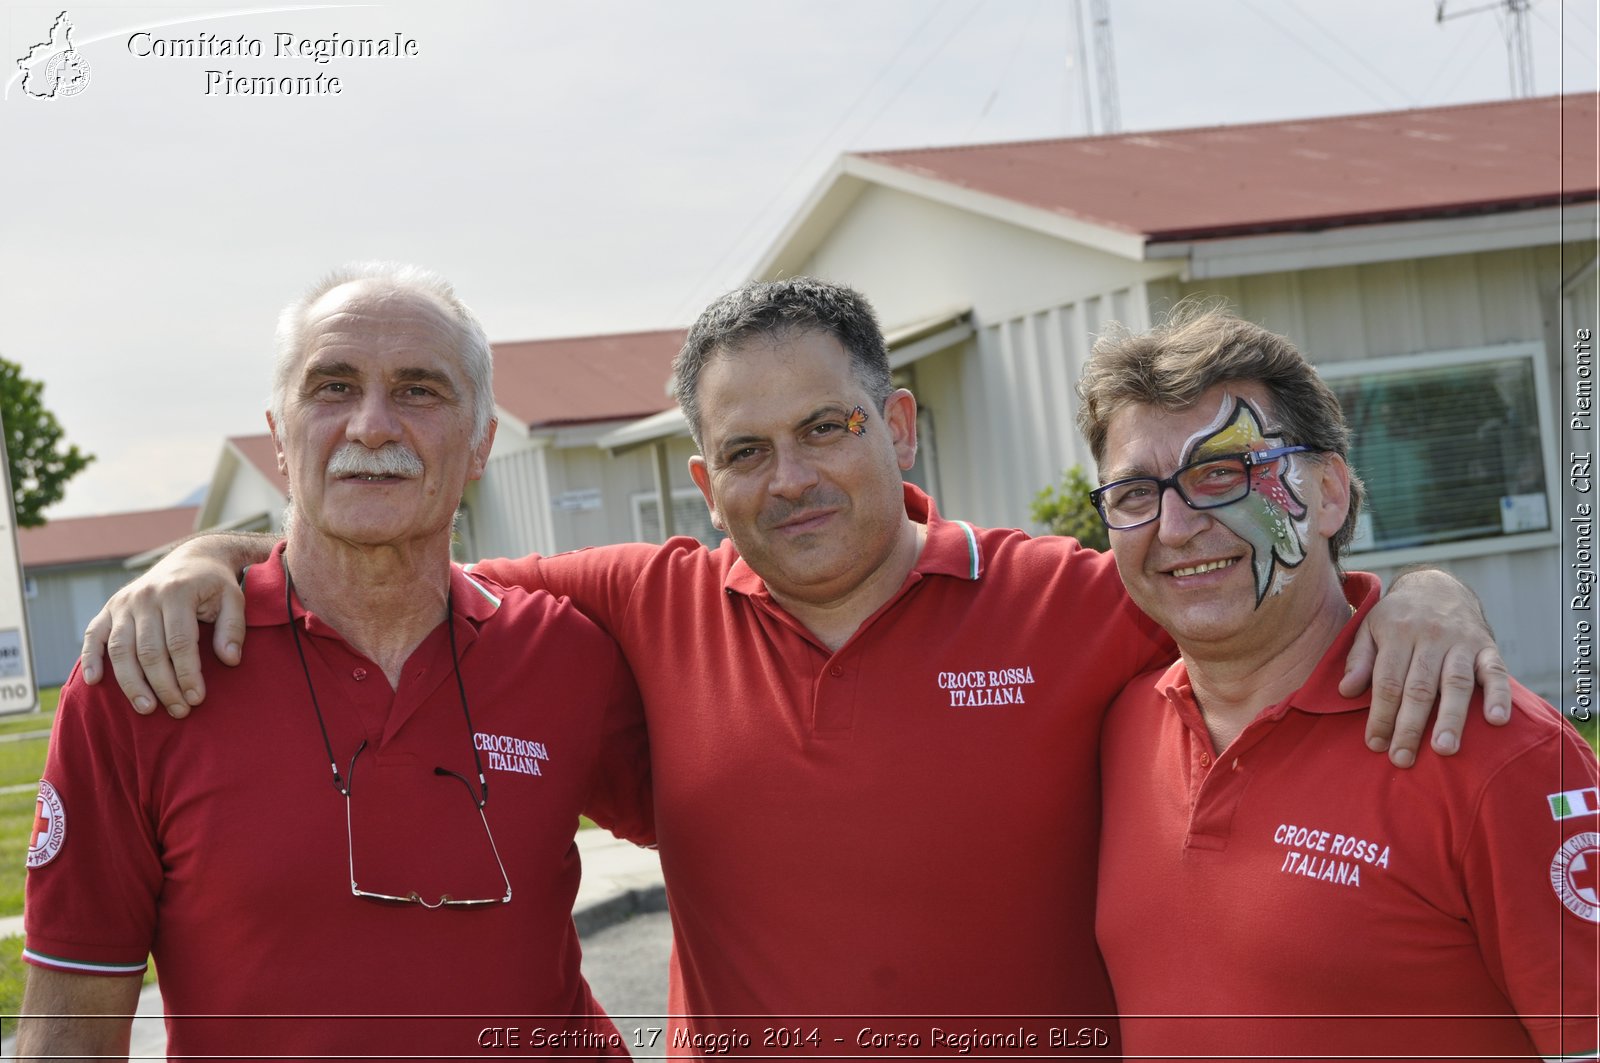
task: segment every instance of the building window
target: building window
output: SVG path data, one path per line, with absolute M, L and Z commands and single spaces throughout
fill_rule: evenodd
M 1538 425 L 1554 422 L 1535 344 L 1521 344 L 1502 347 L 1323 365 L 1319 371 L 1339 398 L 1352 432 L 1351 463 L 1368 488 L 1352 552 L 1384 551 L 1549 531 L 1553 528 L 1548 486 L 1548 458 Z
M 711 548 L 721 542 L 725 535 L 713 527 L 704 498 L 696 488 L 676 489 L 671 493 L 676 536 L 691 536 Z M 655 491 L 632 495 L 632 503 L 636 541 L 658 543 L 663 542 L 658 501 Z

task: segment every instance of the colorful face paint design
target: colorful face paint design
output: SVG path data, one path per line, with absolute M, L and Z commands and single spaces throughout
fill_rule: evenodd
M 1291 456 L 1252 469 L 1252 492 L 1236 503 L 1207 512 L 1251 546 L 1257 608 L 1271 590 L 1280 589 L 1292 576 L 1291 570 L 1303 562 L 1308 532 L 1307 509 L 1294 490 L 1298 480 Z M 1282 445 L 1282 434 L 1264 434 L 1261 414 L 1247 400 L 1225 395 L 1218 418 L 1208 427 L 1189 439 L 1182 462 L 1186 465 L 1213 456 L 1223 456 L 1263 450 Z
M 857 405 L 853 409 L 847 420 L 846 427 L 847 431 L 856 436 L 861 436 L 865 434 L 866 429 L 867 413 L 861 406 Z

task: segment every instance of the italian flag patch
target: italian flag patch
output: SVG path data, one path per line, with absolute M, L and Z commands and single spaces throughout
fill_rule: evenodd
M 1593 814 L 1600 810 L 1600 788 L 1591 787 L 1548 795 L 1548 801 L 1553 819 L 1558 821 L 1581 816 Z

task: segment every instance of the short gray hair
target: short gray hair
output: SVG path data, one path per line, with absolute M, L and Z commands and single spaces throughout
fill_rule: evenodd
M 282 424 L 291 375 L 304 350 L 307 311 L 321 298 L 340 286 L 357 281 L 370 281 L 393 290 L 411 292 L 432 298 L 453 314 L 461 336 L 458 354 L 473 391 L 472 412 L 472 439 L 474 447 L 482 441 L 494 416 L 492 354 L 484 330 L 472 311 L 456 296 L 453 286 L 441 275 L 417 266 L 390 262 L 370 261 L 346 264 L 330 271 L 295 301 L 284 308 L 278 318 L 275 342 L 276 350 L 270 406 L 275 423 Z

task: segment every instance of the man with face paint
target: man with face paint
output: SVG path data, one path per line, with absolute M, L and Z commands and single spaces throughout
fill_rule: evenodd
M 687 538 L 485 563 L 476 570 L 504 583 L 565 595 L 622 644 L 642 689 L 649 732 L 654 822 L 674 928 L 667 1047 L 772 1055 L 937 1054 L 971 1051 L 978 1034 L 1013 1038 L 1023 1024 L 1046 1055 L 1052 1029 L 1104 1052 L 1115 1031 L 1111 994 L 1093 942 L 1099 732 L 1104 711 L 1126 682 L 1171 656 L 1171 644 L 1125 598 L 1111 559 L 1067 539 L 985 528 L 942 517 L 931 499 L 901 478 L 916 458 L 916 399 L 894 386 L 885 342 L 869 303 L 849 287 L 803 277 L 747 285 L 716 300 L 696 321 L 675 364 L 675 390 L 700 450 L 689 469 L 726 541 L 713 550 Z M 123 649 L 205 599 L 228 606 L 236 580 L 190 545 L 169 593 L 155 580 L 118 598 Z M 1405 646 L 1402 597 L 1433 606 L 1432 591 L 1412 589 L 1379 606 L 1393 610 L 1381 640 Z M 1459 622 L 1432 651 L 1435 666 L 1452 640 L 1473 644 L 1480 633 Z M 119 666 L 118 677 L 134 700 L 152 692 Z M 1387 764 L 1354 735 L 1351 754 Z M 1445 619 L 1460 621 L 1472 607 L 1457 596 Z M 176 672 L 198 688 L 199 674 L 180 663 Z
M 1513 723 L 1493 740 L 1467 741 L 1452 764 L 1429 756 L 1405 773 L 1357 749 L 1368 697 L 1342 697 L 1337 688 L 1350 640 L 1380 591 L 1372 575 L 1340 572 L 1363 492 L 1346 459 L 1350 439 L 1335 397 L 1289 341 L 1220 311 L 1181 306 L 1165 324 L 1141 336 L 1115 331 L 1098 341 L 1080 382 L 1080 424 L 1099 465 L 1101 486 L 1092 493 L 1130 597 L 1176 639 L 1182 660 L 1130 684 L 1109 713 L 1102 740 L 1103 806 L 1096 931 L 1121 1012 L 1126 1056 L 1591 1056 L 1596 1047 L 1596 960 L 1600 919 L 1600 823 L 1595 755 L 1555 710 L 1515 683 Z

